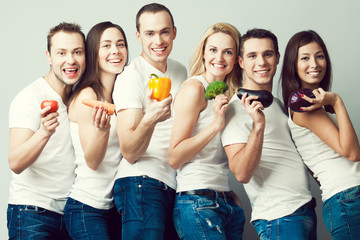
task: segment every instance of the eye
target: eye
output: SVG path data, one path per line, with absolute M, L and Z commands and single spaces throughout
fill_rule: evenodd
M 320 59 L 325 59 L 325 56 L 323 55 L 318 55 L 317 58 Z
M 124 47 L 126 45 L 124 43 L 120 43 L 119 42 L 118 47 Z
M 76 55 L 81 55 L 82 53 L 82 51 L 80 50 L 78 50 L 73 53 Z
M 301 57 L 300 59 L 301 61 L 305 61 L 309 60 L 309 57 Z
M 147 32 L 146 35 L 147 36 L 151 37 L 153 34 L 152 32 Z
M 273 53 L 267 53 L 263 56 L 268 57 L 272 57 L 273 55 Z
M 210 48 L 209 51 L 213 53 L 217 52 L 216 51 L 216 49 L 214 48 Z
M 227 50 L 226 52 L 225 50 L 225 54 L 230 55 L 232 55 L 232 51 Z
M 103 43 L 102 48 L 109 48 L 110 46 L 110 44 L 104 44 Z
M 248 55 L 248 58 L 252 59 L 256 58 L 256 55 L 254 54 L 250 54 L 252 55 Z
M 64 51 L 60 51 L 59 50 L 58 55 L 63 56 L 65 55 L 65 52 Z
M 161 34 L 166 35 L 167 35 L 171 32 L 169 30 L 165 30 L 161 32 Z

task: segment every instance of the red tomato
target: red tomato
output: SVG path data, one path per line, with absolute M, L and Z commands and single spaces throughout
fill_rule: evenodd
M 41 109 L 42 109 L 48 106 L 51 106 L 51 109 L 46 113 L 50 114 L 49 113 L 57 112 L 58 108 L 58 102 L 54 100 L 44 100 L 41 104 Z

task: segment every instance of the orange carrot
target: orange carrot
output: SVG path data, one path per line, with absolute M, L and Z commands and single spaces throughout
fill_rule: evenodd
M 85 99 L 81 101 L 83 102 L 82 103 L 90 107 L 104 107 L 108 114 L 113 115 L 113 114 L 115 111 L 115 105 L 110 103 L 100 101 L 91 99 Z

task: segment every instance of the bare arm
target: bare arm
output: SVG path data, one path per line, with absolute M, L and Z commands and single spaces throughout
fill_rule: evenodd
M 230 170 L 231 170 L 236 178 L 239 182 L 248 183 L 255 172 L 260 162 L 261 158 L 263 142 L 265 126 L 265 117 L 263 113 L 260 109 L 264 109 L 261 103 L 255 100 L 251 105 L 249 100 L 256 99 L 256 97 L 248 97 L 245 93 L 241 100 L 247 112 L 254 121 L 252 130 L 247 143 L 241 143 L 229 145 L 225 146 L 225 150 L 228 158 Z
M 45 114 L 50 110 L 50 106 L 41 110 L 41 127 L 35 133 L 29 129 L 21 128 L 11 128 L 9 134 L 9 151 L 8 160 L 10 169 L 15 173 L 19 174 L 22 172 L 35 162 L 41 153 L 43 149 L 59 124 L 57 118 L 59 114 L 57 113 L 51 113 L 47 115 Z
M 331 120 L 323 108 L 319 108 L 310 112 L 298 113 L 294 113 L 293 120 L 297 125 L 305 127 L 312 131 L 324 142 L 338 153 L 351 161 L 360 161 L 360 149 L 358 139 L 345 106 L 340 96 L 336 93 L 326 92 L 319 88 L 316 92 L 314 89 L 314 94 L 317 99 L 303 98 L 316 104 L 327 105 L 332 105 L 335 111 L 337 117 L 338 127 Z
M 69 109 L 69 120 L 78 123 L 79 133 L 80 142 L 83 150 L 86 163 L 90 168 L 94 170 L 98 169 L 104 158 L 106 153 L 110 131 L 110 122 L 111 116 L 107 114 L 103 108 L 91 108 L 81 103 L 82 99 L 96 99 L 96 95 L 91 88 L 83 89 L 76 99 L 70 104 Z
M 117 122 L 117 131 L 119 139 L 121 151 L 125 159 L 131 163 L 135 163 L 138 158 L 147 150 L 149 144 L 155 127 L 158 122 L 161 122 L 167 119 L 171 116 L 171 110 L 170 106 L 172 101 L 172 97 L 171 95 L 167 98 L 159 102 L 153 101 L 151 98 L 152 91 L 150 91 L 147 96 L 147 109 L 144 115 L 142 109 L 126 109 L 118 111 Z
M 221 95 L 217 96 L 213 104 L 214 116 L 212 123 L 195 136 L 191 136 L 199 115 L 202 110 L 205 109 L 208 103 L 205 97 L 205 92 L 203 86 L 200 82 L 190 80 L 180 91 L 177 95 L 176 100 L 174 103 L 175 116 L 168 154 L 169 160 L 168 159 L 169 164 L 172 168 L 177 169 L 185 163 L 189 161 L 207 145 L 225 125 L 225 111 L 227 107 L 228 100 L 225 95 Z

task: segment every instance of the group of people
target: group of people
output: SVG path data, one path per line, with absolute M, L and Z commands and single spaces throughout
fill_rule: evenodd
M 271 106 L 265 108 L 256 96 L 244 94 L 240 99 L 236 93 L 239 88 L 272 92 L 273 80 L 280 57 L 277 38 L 272 32 L 262 29 L 251 29 L 242 36 L 232 24 L 216 23 L 207 29 L 195 49 L 189 68 L 189 79 L 185 66 L 169 58 L 177 32 L 171 12 L 164 5 L 153 3 L 142 7 L 136 15 L 136 36 L 142 47 L 142 53 L 128 64 L 128 44 L 125 33 L 119 25 L 108 22 L 97 23 L 85 36 L 77 24 L 62 23 L 52 28 L 47 37 L 48 44 L 46 54 L 50 68 L 49 73 L 32 83 L 20 92 L 11 103 L 9 114 L 10 146 L 8 161 L 12 174 L 7 219 L 9 239 L 217 239 L 242 239 L 245 218 L 239 197 L 232 190 L 229 184 L 230 170 L 244 186 L 252 207 L 251 221 L 260 239 L 316 239 L 317 217 L 315 213 L 316 200 L 312 198 L 309 186 L 308 171 L 317 180 L 322 191 L 322 215 L 326 228 L 334 239 L 356 239 L 360 234 L 360 149 L 358 139 L 341 97 L 330 90 L 332 74 L 330 58 L 324 42 L 316 32 L 310 30 L 297 33 L 287 43 L 281 74 L 282 100 L 275 98 Z M 162 101 L 152 101 L 148 83 L 151 74 L 172 79 L 171 94 Z M 302 96 L 311 106 L 302 108 L 302 113 L 289 109 L 288 100 L 291 93 L 301 88 L 310 88 L 315 97 Z M 212 100 L 205 99 L 206 86 L 216 81 L 224 81 L 229 87 L 228 91 Z M 115 104 L 117 115 L 113 115 L 103 106 L 91 108 L 81 103 L 85 98 Z M 40 103 L 47 99 L 57 100 L 59 108 L 56 112 L 50 112 L 51 106 L 40 109 Z

